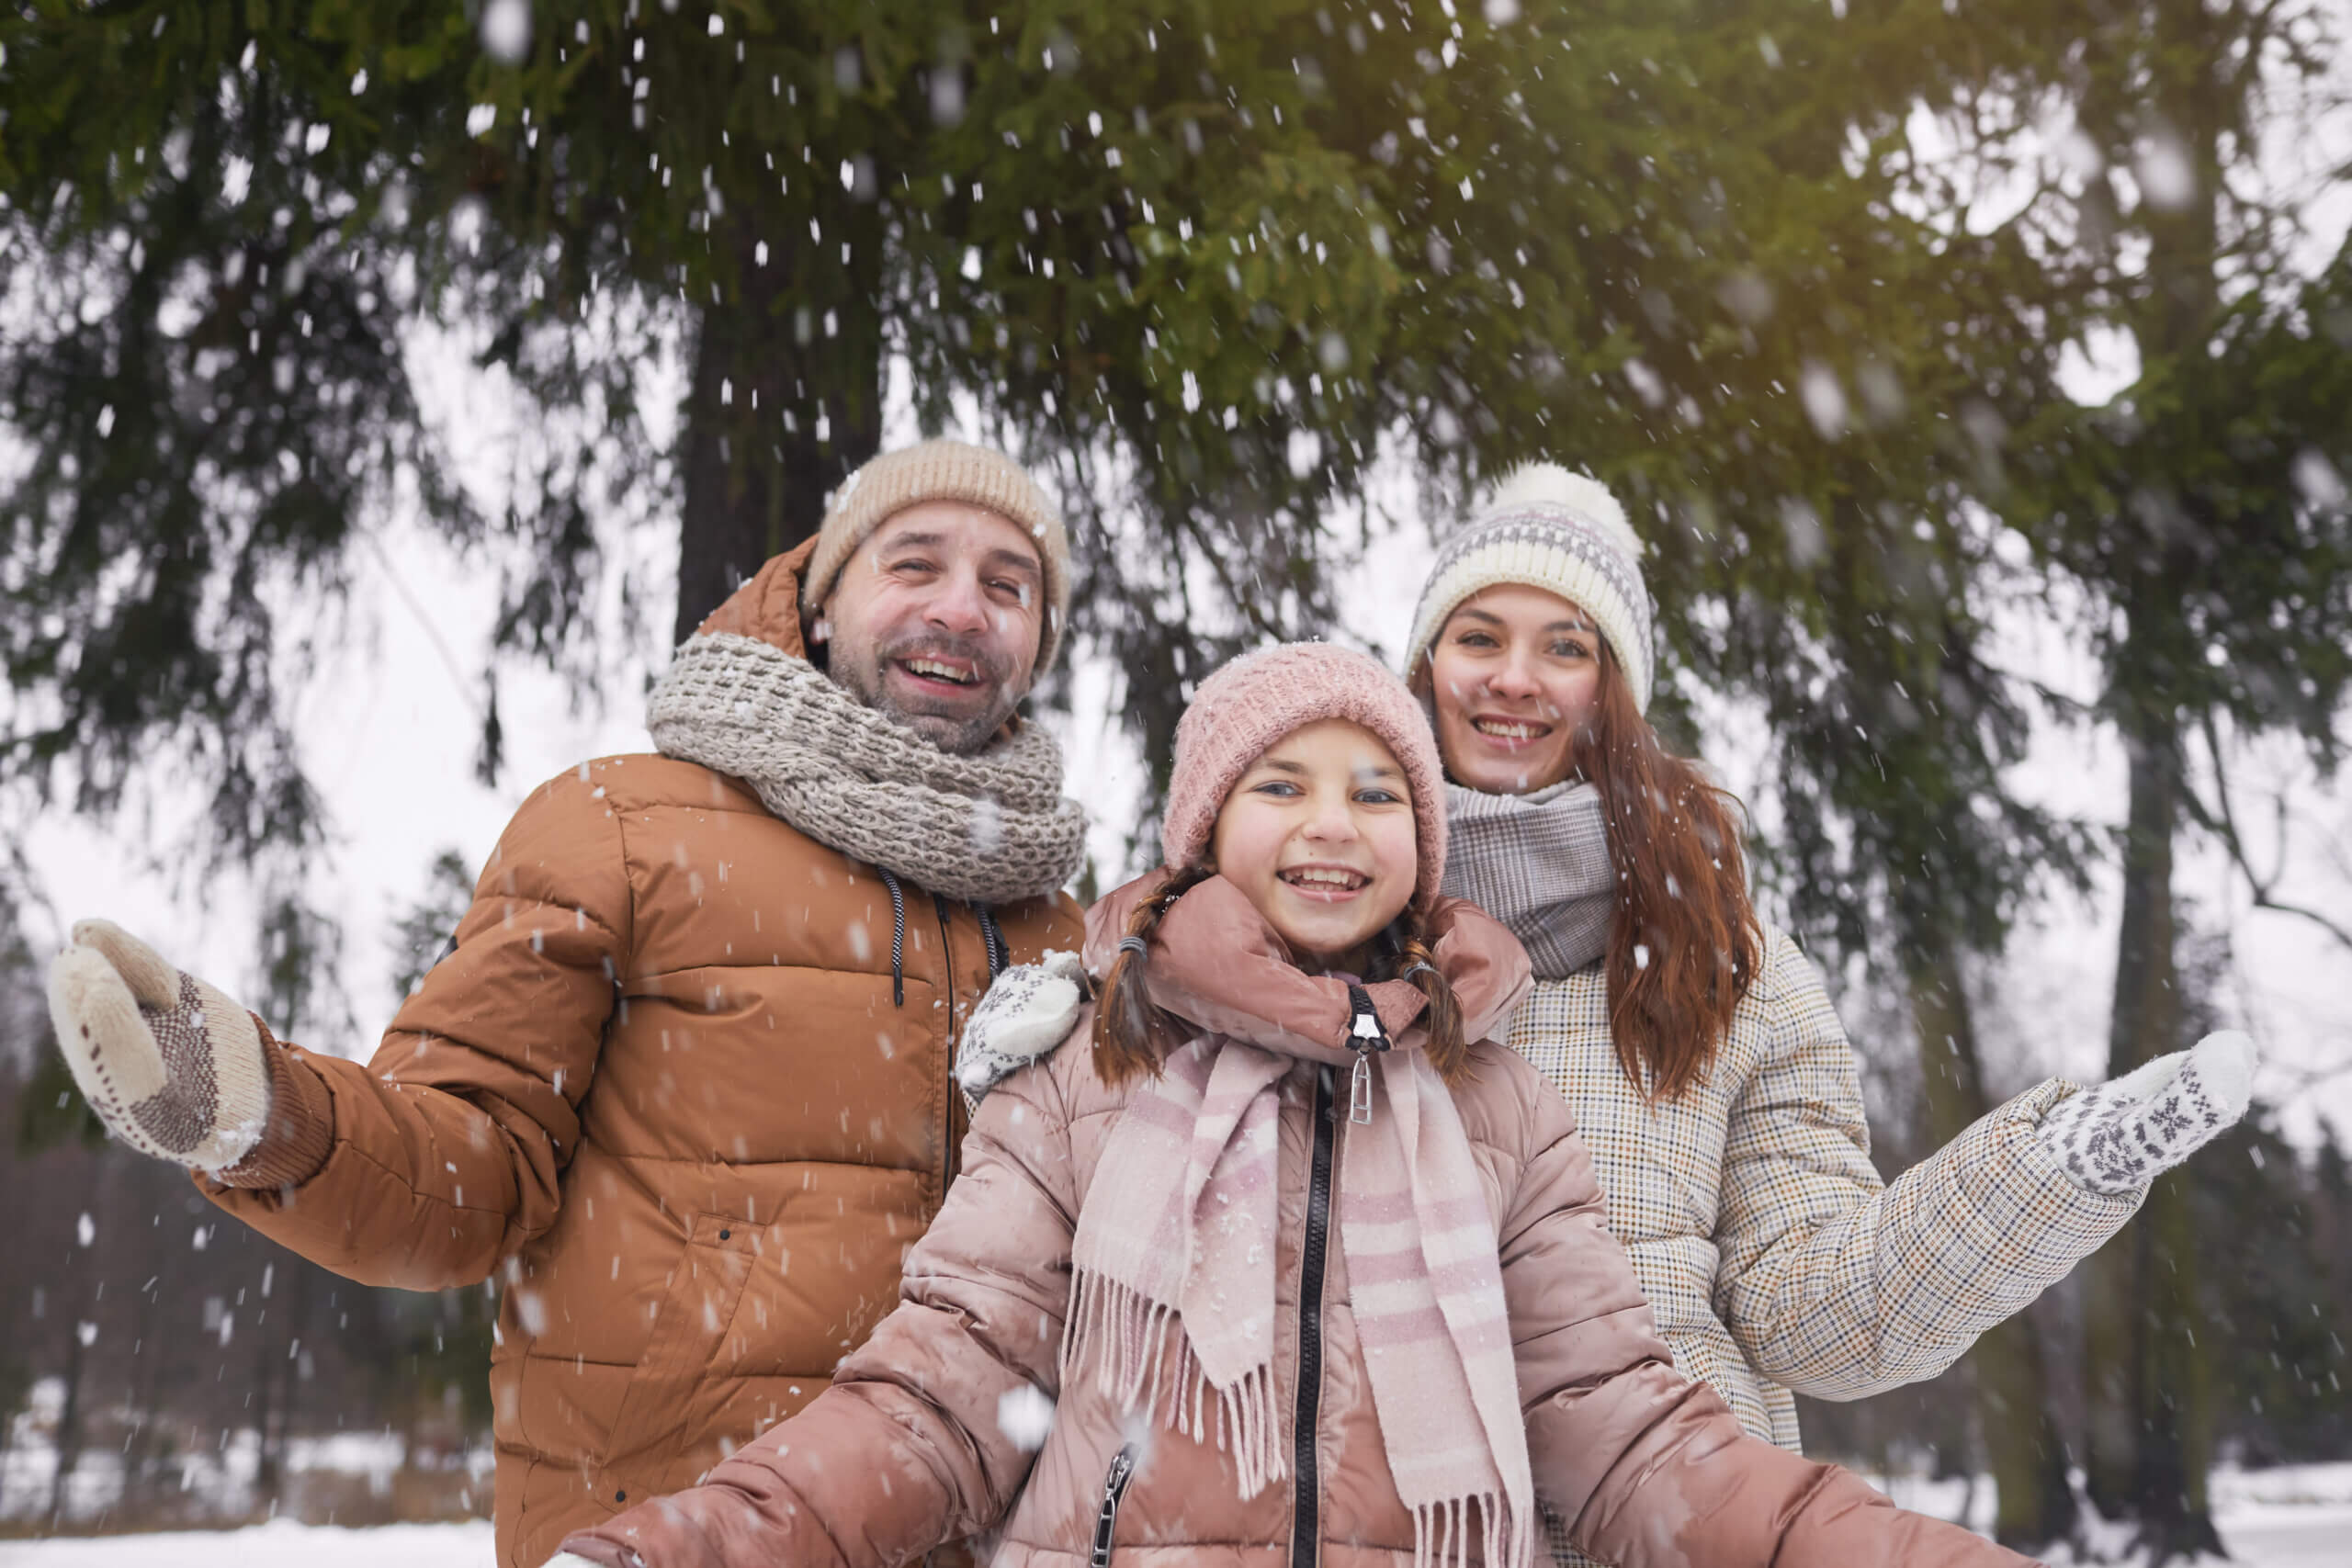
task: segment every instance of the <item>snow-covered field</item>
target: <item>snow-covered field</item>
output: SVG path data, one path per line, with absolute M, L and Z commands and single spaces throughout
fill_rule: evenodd
M 244 1529 L 0 1543 L 0 1568 L 492 1568 L 492 1530 L 487 1522 L 348 1529 L 278 1521 Z M 2340 1568 L 2352 1559 L 2352 1463 L 2216 1473 L 2212 1485 L 2222 1534 L 2239 1568 Z M 1958 1483 L 1918 1483 L 1897 1479 L 1888 1488 L 1905 1505 L 1951 1517 L 1968 1500 L 1973 1514 L 1989 1514 L 1993 1493 L 1987 1481 L 1967 1500 Z
M 305 1526 L 283 1520 L 232 1531 L 198 1531 L 0 1543 L 0 1563 L 9 1568 L 493 1568 L 492 1532 L 486 1520 L 457 1524 L 396 1525 L 357 1529 Z

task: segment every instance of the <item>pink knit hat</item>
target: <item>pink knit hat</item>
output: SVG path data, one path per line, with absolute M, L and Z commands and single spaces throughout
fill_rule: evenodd
M 1419 868 L 1414 902 L 1425 909 L 1439 897 L 1446 853 L 1446 817 L 1439 751 L 1422 707 L 1401 679 L 1371 655 L 1322 643 L 1278 645 L 1235 659 L 1205 679 L 1178 725 L 1173 768 L 1162 826 L 1163 855 L 1168 867 L 1182 870 L 1205 855 L 1217 818 L 1232 787 L 1258 757 L 1289 733 L 1320 720 L 1340 718 L 1362 726 L 1384 741 L 1404 771 L 1415 816 Z

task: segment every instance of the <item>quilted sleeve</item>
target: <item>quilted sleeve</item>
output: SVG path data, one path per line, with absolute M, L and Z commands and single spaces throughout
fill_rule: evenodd
M 309 1151 L 268 1187 L 230 1186 L 198 1174 L 198 1190 L 258 1231 L 323 1267 L 362 1282 L 427 1291 L 477 1282 L 557 1218 L 560 1176 L 578 1146 L 579 1106 L 590 1089 L 632 935 L 634 904 L 618 822 L 584 764 L 537 790 L 503 831 L 448 952 L 402 1006 L 368 1064 L 281 1046 L 273 1070 L 292 1085 L 265 1139 Z
M 2137 1207 L 2138 1195 L 2116 1199 L 2086 1191 L 2070 1179 L 2035 1134 L 2042 1111 L 2075 1090 L 2064 1080 L 2050 1079 L 1986 1115 L 1932 1156 L 1885 1187 L 1871 1163 L 1856 1060 L 1817 974 L 1787 937 L 1776 934 L 1766 976 L 1770 1035 L 1763 1062 L 1730 1112 L 1717 1238 L 1716 1310 L 1757 1371 L 1806 1395 L 1837 1401 L 1860 1398 L 1940 1373 L 1987 1329 L 2018 1311 L 2109 1239 Z

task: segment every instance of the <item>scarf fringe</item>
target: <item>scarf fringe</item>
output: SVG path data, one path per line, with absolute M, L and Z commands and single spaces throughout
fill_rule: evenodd
M 1470 1568 L 1468 1516 L 1475 1512 L 1480 1528 L 1478 1561 L 1487 1568 L 1532 1568 L 1534 1521 L 1515 1512 L 1500 1493 L 1489 1491 L 1464 1497 L 1437 1499 L 1412 1506 L 1415 1528 L 1415 1568 Z
M 1202 1366 L 1174 1307 L 1152 1300 L 1114 1278 L 1077 1270 L 1059 1356 L 1066 1386 L 1081 1375 L 1091 1357 L 1097 1388 L 1122 1411 L 1140 1415 L 1147 1425 L 1163 1426 L 1231 1453 L 1236 1461 L 1241 1497 L 1250 1498 L 1289 1473 L 1279 1437 L 1272 1365 L 1254 1366 L 1231 1386 L 1216 1385 Z

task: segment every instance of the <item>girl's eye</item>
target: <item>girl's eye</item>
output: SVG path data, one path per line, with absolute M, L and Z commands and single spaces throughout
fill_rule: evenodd
M 1590 650 L 1581 643 L 1564 641 L 1554 645 L 1551 650 L 1554 657 L 1567 659 L 1581 659 L 1590 657 Z
M 1254 786 L 1252 793 L 1272 795 L 1284 798 L 1295 796 L 1301 793 L 1297 785 L 1288 781 L 1277 779 L 1267 781 Z
M 1458 636 L 1456 639 L 1457 646 L 1468 648 L 1490 648 L 1496 646 L 1493 638 L 1487 634 L 1482 631 L 1467 631 Z
M 1400 804 L 1402 798 L 1394 792 L 1384 788 L 1374 787 L 1358 791 L 1355 798 L 1360 804 L 1376 805 Z

